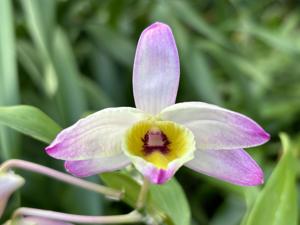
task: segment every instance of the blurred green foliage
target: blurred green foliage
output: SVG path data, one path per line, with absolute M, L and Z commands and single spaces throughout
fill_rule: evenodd
M 243 188 L 231 185 L 193 172 L 187 169 L 181 169 L 176 176 L 186 193 L 192 213 L 192 224 L 207 225 L 220 225 L 257 224 L 254 219 L 264 215 L 269 224 L 285 225 L 278 219 L 273 222 L 268 216 L 281 214 L 276 211 L 264 213 L 260 210 L 268 210 L 270 205 L 280 205 L 276 199 L 272 202 L 267 194 L 281 195 L 287 203 L 293 205 L 291 210 L 284 211 L 285 217 L 294 220 L 285 224 L 296 224 L 299 200 L 296 193 L 300 191 L 298 179 L 300 174 L 299 159 L 297 163 L 287 163 L 285 157 L 278 163 L 282 152 L 278 134 L 283 130 L 291 135 L 292 143 L 291 157 L 300 157 L 300 66 L 299 62 L 300 50 L 300 6 L 297 1 L 243 0 L 198 1 L 194 0 L 75 0 L 71 1 L 37 0 L 0 0 L 0 105 L 14 105 L 20 103 L 35 106 L 45 112 L 59 124 L 64 127 L 70 125 L 86 113 L 113 106 L 134 106 L 131 83 L 133 61 L 136 43 L 142 30 L 155 21 L 165 22 L 172 27 L 177 42 L 181 64 L 181 76 L 178 101 L 203 101 L 220 105 L 245 114 L 257 121 L 272 135 L 272 141 L 263 146 L 249 151 L 264 169 L 267 180 L 273 170 L 271 180 L 261 192 L 262 187 Z M 6 215 L 21 202 L 23 206 L 27 206 L 83 214 L 111 214 L 127 212 L 129 206 L 104 200 L 97 195 L 71 187 L 38 175 L 22 173 L 28 180 L 19 197 L 15 196 Z M 49 158 L 43 151 L 45 145 L 25 136 L 20 139 L 19 134 L 0 126 L 0 157 L 2 161 L 14 157 L 25 159 L 63 170 L 62 162 Z

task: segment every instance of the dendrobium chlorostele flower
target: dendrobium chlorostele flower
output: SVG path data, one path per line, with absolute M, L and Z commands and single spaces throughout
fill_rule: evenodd
M 25 183 L 25 180 L 20 176 L 15 174 L 11 171 L 7 172 L 0 172 L 0 219 L 6 206 L 7 202 L 9 198 L 12 194 L 14 192 L 19 188 Z
M 97 112 L 79 121 L 72 126 L 60 132 L 51 145 L 46 148 L 46 153 L 55 158 L 65 160 L 65 169 L 74 175 L 82 177 L 96 174 L 107 171 L 114 171 L 133 163 L 137 170 L 153 183 L 158 184 L 164 183 L 170 179 L 180 167 L 184 165 L 196 171 L 234 184 L 251 186 L 261 184 L 263 180 L 263 172 L 256 163 L 243 149 L 249 147 L 260 145 L 269 140 L 269 135 L 253 120 L 241 114 L 210 104 L 199 102 L 186 102 L 175 104 L 179 80 L 179 58 L 174 38 L 170 27 L 165 24 L 156 22 L 143 31 L 139 40 L 135 57 L 133 73 L 133 91 L 136 108 L 127 107 L 109 108 Z

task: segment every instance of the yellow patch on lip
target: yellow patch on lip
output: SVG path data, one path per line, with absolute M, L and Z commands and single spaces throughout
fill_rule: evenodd
M 126 133 L 124 141 L 124 145 L 125 149 L 129 154 L 140 157 L 156 166 L 157 168 L 162 169 L 167 169 L 168 165 L 171 161 L 175 160 L 184 156 L 191 151 L 195 149 L 195 144 L 194 137 L 191 131 L 180 125 L 170 121 L 159 121 L 150 119 L 141 121 L 133 125 Z

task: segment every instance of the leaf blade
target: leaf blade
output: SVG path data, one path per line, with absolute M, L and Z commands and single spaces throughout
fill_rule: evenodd
M 296 184 L 295 163 L 294 158 L 291 151 L 289 141 L 287 136 L 281 134 L 281 138 L 283 145 L 284 153 L 280 161 L 271 176 L 268 182 L 264 188 L 261 192 L 248 215 L 246 222 L 242 224 L 249 225 L 279 225 L 283 224 L 296 225 L 297 223 L 297 197 Z
M 44 113 L 38 109 L 34 107 L 25 105 L 17 105 L 19 106 L 0 107 L 0 124 L 7 126 L 16 130 L 24 134 L 31 136 L 36 139 L 42 141 L 46 143 L 50 143 L 61 129 L 59 125 L 50 118 Z
M 0 82 L 0 105 L 10 105 L 19 103 L 19 92 L 17 70 L 15 51 L 15 39 L 13 19 L 13 13 L 12 8 L 11 1 L 7 0 L 2 0 L 4 1 L 0 1 Z M 0 137 L 1 155 L 4 159 L 8 159 L 15 156 L 17 154 L 19 145 L 19 139 L 18 135 L 14 132 L 5 128 L 0 127 Z
M 179 184 L 175 179 L 171 179 L 170 181 L 163 185 L 150 185 L 150 193 L 152 198 L 153 204 L 161 210 L 165 212 L 175 225 L 189 225 L 191 217 L 190 208 L 186 198 L 184 192 Z

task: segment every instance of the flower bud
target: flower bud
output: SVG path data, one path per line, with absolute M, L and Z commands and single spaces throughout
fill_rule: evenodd
M 7 202 L 9 198 L 12 194 L 15 191 L 25 183 L 25 181 L 21 176 L 17 175 L 12 172 L 0 172 L 0 219 L 6 206 Z

